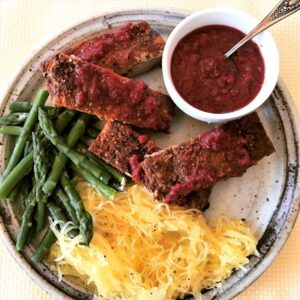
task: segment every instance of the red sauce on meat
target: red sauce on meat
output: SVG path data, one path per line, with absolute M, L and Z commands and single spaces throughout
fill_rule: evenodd
M 135 182 L 142 183 L 142 168 L 140 164 L 140 162 L 141 158 L 136 153 L 129 158 L 129 163 L 131 168 L 131 172 L 132 178 Z
M 223 54 L 246 35 L 235 28 L 219 25 L 212 25 L 197 29 L 187 35 L 179 42 L 174 51 L 171 62 L 171 75 L 175 86 L 180 95 L 189 103 L 193 106 L 204 111 L 214 113 L 222 113 L 234 111 L 245 106 L 253 100 L 261 89 L 264 78 L 264 61 L 257 45 L 251 41 L 238 50 L 228 59 Z
M 93 67 L 85 62 L 81 61 L 77 63 L 75 70 L 75 82 L 78 88 L 75 96 L 76 106 L 80 108 L 88 104 L 92 108 L 88 113 L 93 113 L 92 109 L 95 105 L 99 105 L 102 109 L 103 113 L 107 113 L 113 112 L 116 119 L 122 119 L 138 118 L 147 120 L 149 127 L 154 128 L 162 128 L 167 127 L 166 121 L 159 117 L 161 115 L 160 110 L 160 103 L 158 99 L 150 94 L 148 86 L 144 81 L 135 81 L 115 74 L 109 69 L 97 67 Z
M 128 53 L 124 52 L 122 59 L 124 60 L 128 60 L 130 51 L 130 43 L 132 39 L 132 29 L 134 25 L 131 23 L 127 23 L 116 31 L 112 33 L 106 33 L 94 40 L 94 38 L 88 42 L 83 44 L 79 47 L 74 49 L 73 54 L 78 57 L 79 57 L 83 60 L 90 62 L 94 62 L 103 57 L 107 52 L 111 52 L 111 48 L 117 49 L 121 47 L 124 48 L 128 47 Z
M 244 147 L 248 143 L 243 137 L 231 135 L 219 126 L 210 131 L 207 131 L 199 135 L 198 142 L 183 149 L 177 153 L 180 161 L 181 182 L 172 186 L 166 198 L 166 202 L 173 202 L 180 195 L 185 195 L 200 188 L 206 188 L 212 185 L 221 178 L 225 179 L 229 177 L 236 177 L 241 176 L 252 163 L 249 151 Z

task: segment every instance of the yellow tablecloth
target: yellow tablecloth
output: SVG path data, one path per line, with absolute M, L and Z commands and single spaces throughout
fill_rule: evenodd
M 263 17 L 275 4 L 278 0 L 191 0 L 177 1 L 173 0 L 123 1 L 106 0 L 92 1 L 34 1 L 30 0 L 18 1 L 0 0 L 0 89 L 6 88 L 9 80 L 33 49 L 50 35 L 52 36 L 62 29 L 78 20 L 99 14 L 109 9 L 130 7 L 158 5 L 176 7 L 194 11 L 209 7 L 221 6 L 241 9 L 259 18 Z M 235 299 L 262 299 L 267 300 L 300 299 L 300 221 L 298 221 L 285 247 L 273 264 L 255 283 Z M 300 12 L 270 29 L 279 47 L 281 62 L 281 76 L 286 84 L 296 104 L 298 111 L 300 111 L 300 58 L 299 54 L 300 46 Z M 43 299 L 51 299 L 41 289 L 34 284 L 16 264 L 0 242 L 0 299 L 10 300 Z

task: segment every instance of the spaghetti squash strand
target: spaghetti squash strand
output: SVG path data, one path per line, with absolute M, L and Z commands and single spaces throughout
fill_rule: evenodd
M 247 226 L 241 220 L 229 220 L 223 217 L 217 220 L 214 227 L 209 227 L 200 211 L 193 209 L 185 210 L 179 206 L 156 202 L 150 194 L 141 186 L 133 185 L 129 187 L 122 193 L 117 193 L 114 202 L 108 201 L 98 193 L 87 182 L 77 181 L 76 188 L 80 194 L 86 208 L 93 217 L 95 233 L 89 248 L 80 244 L 82 238 L 78 237 L 72 240 L 63 232 L 54 231 L 59 240 L 51 249 L 50 258 L 62 274 L 69 274 L 82 277 L 85 282 L 92 283 L 96 288 L 96 294 L 102 299 L 157 300 L 173 299 L 177 297 L 182 297 L 186 294 L 197 296 L 202 289 L 217 287 L 236 269 L 242 268 L 248 261 L 248 255 L 257 254 L 256 247 L 257 241 Z

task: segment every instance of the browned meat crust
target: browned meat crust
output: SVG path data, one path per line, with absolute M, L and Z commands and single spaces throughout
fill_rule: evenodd
M 128 23 L 111 31 L 113 32 L 101 34 L 80 42 L 67 49 L 64 53 L 68 55 L 73 55 L 81 59 L 99 66 L 109 68 L 122 75 L 133 76 L 144 71 L 146 71 L 160 62 L 165 43 L 163 39 L 158 33 L 153 30 L 147 22 L 143 21 L 135 24 Z
M 109 69 L 90 64 L 79 59 L 62 54 L 58 54 L 48 61 L 43 64 L 41 68 L 47 81 L 48 89 L 55 105 L 74 109 L 98 116 L 98 117 L 134 125 L 138 127 L 151 129 L 155 131 L 169 132 L 170 123 L 174 113 L 174 106 L 171 100 L 168 96 L 156 91 L 151 90 L 144 81 L 135 81 L 131 79 L 120 76 Z
M 89 150 L 123 173 L 131 174 L 135 178 L 135 173 L 139 171 L 139 164 L 146 156 L 159 150 L 158 146 L 155 143 L 149 136 L 140 134 L 131 129 L 129 126 L 116 122 L 109 121 L 105 125 L 103 129 L 94 142 L 90 145 Z M 187 196 L 181 201 L 178 204 L 184 205 L 202 210 L 205 210 L 209 205 L 208 200 L 210 195 L 211 189 L 209 188 L 193 192 Z
M 137 163 L 143 160 L 145 155 L 154 153 L 159 149 L 153 140 L 146 135 L 140 135 L 128 126 L 117 122 L 108 121 L 105 125 L 103 129 L 94 142 L 90 145 L 89 150 L 123 173 L 131 174 L 132 170 L 130 164 L 130 159 L 135 160 Z
M 148 189 L 154 193 L 157 198 L 169 202 L 179 201 L 193 191 L 210 187 L 218 181 L 232 177 L 241 176 L 250 167 L 254 165 L 265 156 L 269 155 L 274 152 L 273 145 L 267 136 L 261 123 L 256 113 L 254 113 L 239 120 L 232 121 L 227 124 L 213 128 L 184 143 L 160 151 L 146 157 L 144 161 L 140 164 L 140 173 L 137 179 L 142 181 Z

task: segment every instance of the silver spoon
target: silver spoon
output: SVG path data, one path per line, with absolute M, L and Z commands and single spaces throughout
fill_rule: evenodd
M 233 54 L 233 53 L 247 42 L 266 29 L 278 22 L 294 13 L 300 9 L 300 0 L 281 0 L 271 11 L 257 26 L 240 41 L 236 44 L 229 50 L 225 53 L 225 57 L 227 58 Z

